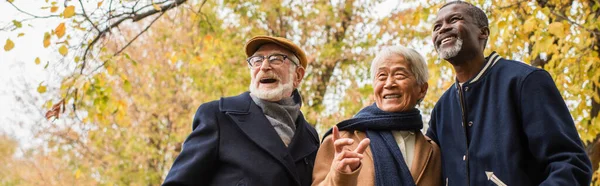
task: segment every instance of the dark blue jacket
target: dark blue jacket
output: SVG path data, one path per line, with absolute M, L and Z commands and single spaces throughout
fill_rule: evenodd
M 219 101 L 214 101 L 203 104 L 199 107 L 193 121 L 193 131 L 184 143 L 182 151 L 175 161 L 165 180 L 164 185 L 196 185 L 227 186 L 244 185 L 277 186 L 310 186 L 312 179 L 312 173 L 314 161 L 319 144 L 318 135 L 313 127 L 306 122 L 301 113 L 296 121 L 297 127 L 293 138 L 288 147 L 286 147 L 260 108 L 252 100 L 247 91 L 239 96 L 223 98 Z
M 494 185 L 501 182 L 507 185 L 590 185 L 592 173 L 590 161 L 585 152 L 569 111 L 550 75 L 544 70 L 532 67 L 524 63 L 503 59 L 494 52 L 487 58 L 484 66 L 478 75 L 464 83 L 460 89 L 458 83 L 448 89 L 436 104 L 432 112 L 430 124 L 427 135 L 441 146 L 443 178 L 448 185 L 467 186 Z

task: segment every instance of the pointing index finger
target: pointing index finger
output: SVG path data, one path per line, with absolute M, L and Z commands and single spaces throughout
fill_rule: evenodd
M 355 150 L 356 153 L 363 154 L 368 146 L 369 146 L 370 142 L 370 139 L 368 138 L 366 138 L 362 140 L 361 141 Z

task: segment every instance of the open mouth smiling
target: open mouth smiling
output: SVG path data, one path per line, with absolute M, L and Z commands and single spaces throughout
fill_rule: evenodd
M 261 83 L 270 84 L 268 83 L 273 83 L 277 82 L 277 79 L 273 78 L 262 78 L 258 81 Z
M 454 35 L 447 35 L 449 36 L 442 37 L 436 41 L 436 45 L 437 47 L 435 48 L 438 48 L 443 45 L 448 43 L 457 39 L 458 38 Z
M 386 99 L 394 99 L 399 98 L 402 96 L 398 94 L 387 94 L 389 95 L 384 95 L 383 98 Z

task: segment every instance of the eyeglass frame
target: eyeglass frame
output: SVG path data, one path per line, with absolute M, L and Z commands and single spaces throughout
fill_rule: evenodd
M 297 66 L 301 66 L 298 63 L 293 60 L 287 55 L 279 53 L 275 53 L 267 56 L 259 55 L 254 55 L 247 58 L 247 60 L 246 60 L 250 68 L 256 68 L 260 67 L 265 60 L 266 59 L 269 61 L 269 64 L 272 64 L 270 60 L 268 60 L 270 58 L 274 56 L 281 56 L 283 57 L 283 61 L 281 63 L 282 65 L 287 58 L 293 64 Z M 250 61 L 253 57 L 254 59 L 256 57 L 262 57 L 262 60 L 260 60 L 261 64 L 261 65 L 255 66 L 254 67 Z M 296 57 L 298 56 L 293 55 Z

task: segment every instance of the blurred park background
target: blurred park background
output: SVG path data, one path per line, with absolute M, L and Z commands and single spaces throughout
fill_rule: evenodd
M 372 89 L 369 77 L 369 65 L 377 50 L 386 45 L 401 45 L 417 49 L 427 60 L 431 76 L 427 97 L 419 107 L 425 115 L 424 122 L 438 98 L 453 82 L 453 67 L 438 58 L 431 44 L 431 26 L 437 10 L 446 1 L 424 0 L 215 0 L 0 0 L 0 78 L 0 185 L 159 185 L 181 149 L 182 143 L 191 131 L 191 120 L 199 104 L 225 96 L 233 96 L 247 90 L 250 77 L 243 50 L 244 42 L 255 35 L 271 35 L 289 38 L 305 49 L 309 59 L 307 74 L 300 89 L 303 99 L 302 112 L 321 134 L 339 121 L 349 118 L 361 108 L 372 103 Z M 505 58 L 519 60 L 549 71 L 567 103 L 580 135 L 593 162 L 595 185 L 600 185 L 598 167 L 600 159 L 600 21 L 600 0 L 475 0 L 470 2 L 483 8 L 489 17 L 491 34 L 486 52 L 496 51 Z

